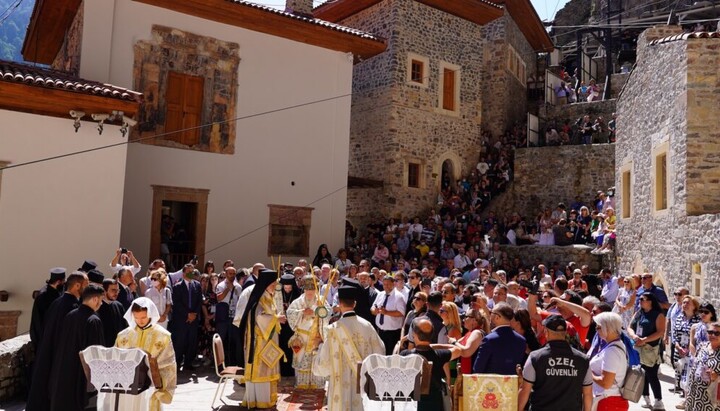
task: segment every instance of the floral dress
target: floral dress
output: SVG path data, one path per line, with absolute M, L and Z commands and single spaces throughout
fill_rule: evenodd
M 696 359 L 690 369 L 688 375 L 688 386 L 689 392 L 686 398 L 686 409 L 694 411 L 720 411 L 720 406 L 713 406 L 708 396 L 708 388 L 710 384 L 710 378 L 707 371 L 710 370 L 716 373 L 720 373 L 720 350 L 713 350 L 708 342 L 703 342 L 698 348 Z
M 613 308 L 613 311 L 621 316 L 623 326 L 624 330 L 628 328 L 633 317 L 634 311 L 631 307 L 621 312 L 619 306 L 615 305 Z M 620 303 L 626 306 L 629 302 L 632 295 L 636 292 L 625 288 L 621 288 L 619 292 L 618 299 Z

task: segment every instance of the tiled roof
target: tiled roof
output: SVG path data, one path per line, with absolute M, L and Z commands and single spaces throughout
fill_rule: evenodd
M 242 0 L 227 0 L 228 1 L 240 5 L 259 9 L 289 18 L 306 22 L 340 32 L 357 36 L 366 39 L 382 42 L 383 39 L 375 35 L 352 28 L 340 25 L 316 18 L 307 17 L 280 10 L 269 6 L 254 3 Z
M 103 84 L 98 82 L 80 79 L 64 72 L 22 64 L 0 60 L 0 81 L 20 83 L 41 87 L 64 90 L 80 93 L 136 102 L 141 102 L 142 98 L 142 94 L 131 90 L 107 84 Z
M 653 45 L 676 41 L 692 39 L 711 38 L 715 38 L 720 39 L 720 32 L 695 32 L 691 33 L 687 33 L 675 35 L 651 41 L 648 45 Z

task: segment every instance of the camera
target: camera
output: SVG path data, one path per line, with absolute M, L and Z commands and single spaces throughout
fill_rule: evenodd
M 129 251 L 128 250 L 127 248 L 121 248 L 121 254 L 125 254 Z

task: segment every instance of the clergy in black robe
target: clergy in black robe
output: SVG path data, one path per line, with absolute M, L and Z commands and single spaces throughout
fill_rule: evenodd
M 50 270 L 50 278 L 42 288 L 34 300 L 30 328 L 30 337 L 36 349 L 40 346 L 45 325 L 45 319 L 50 305 L 60 296 L 64 281 L 66 276 L 66 272 L 65 268 L 57 267 Z
M 50 382 L 50 411 L 84 410 L 88 402 L 87 381 L 78 354 L 90 345 L 100 345 L 104 343 L 102 323 L 96 312 L 102 303 L 104 289 L 96 284 L 89 284 L 82 293 L 82 302 L 79 307 L 66 314 L 62 329 L 56 342 L 58 350 L 53 360 Z
M 88 283 L 87 276 L 83 273 L 73 273 L 68 276 L 66 283 L 66 292 L 54 301 L 49 307 L 45 320 L 42 342 L 37 348 L 28 399 L 26 406 L 26 411 L 45 411 L 50 409 L 50 398 L 49 383 L 54 356 L 58 353 L 56 342 L 64 323 L 65 317 L 70 311 L 78 307 L 78 300 Z
M 288 322 L 281 324 L 281 330 L 279 336 L 279 344 L 285 354 L 287 361 L 280 361 L 280 372 L 282 377 L 296 376 L 292 365 L 293 361 L 293 350 L 289 347 L 288 343 L 293 333 L 293 331 Z M 285 315 L 288 307 L 293 301 L 301 296 L 302 292 L 297 285 L 294 275 L 287 273 L 281 276 L 280 282 L 282 289 L 279 294 L 282 302 L 282 314 Z
M 119 290 L 119 286 L 116 280 L 112 279 L 105 279 L 102 284 L 105 294 L 101 305 L 97 312 L 98 317 L 101 319 L 103 326 L 104 341 L 103 345 L 107 347 L 111 347 L 115 345 L 116 338 L 119 332 L 129 327 L 124 317 L 125 313 L 123 305 L 116 300 Z

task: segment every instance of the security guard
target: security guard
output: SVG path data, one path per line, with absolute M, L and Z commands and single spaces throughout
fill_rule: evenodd
M 526 362 L 522 373 L 524 381 L 520 391 L 519 400 L 519 410 L 523 410 L 529 401 L 531 411 L 576 411 L 581 410 L 590 411 L 592 406 L 592 377 L 589 367 L 589 360 L 583 353 L 571 347 L 566 340 L 567 323 L 560 315 L 551 315 L 543 321 L 548 342 L 544 347 L 531 353 Z

